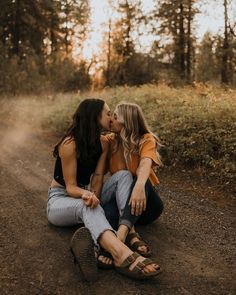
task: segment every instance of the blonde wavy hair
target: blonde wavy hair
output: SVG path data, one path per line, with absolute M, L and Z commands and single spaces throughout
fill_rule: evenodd
M 142 137 L 146 133 L 152 134 L 156 141 L 157 148 L 161 145 L 158 137 L 151 132 L 149 127 L 146 121 L 141 108 L 137 104 L 131 103 L 124 103 L 117 104 L 115 111 L 117 115 L 118 120 L 123 126 L 120 133 L 120 137 L 117 138 L 117 144 L 114 150 L 117 150 L 119 144 L 122 143 L 124 150 L 124 154 L 127 165 L 130 159 L 132 154 L 138 154 L 143 145 L 146 140 Z M 157 150 L 158 166 L 162 165 L 161 159 Z

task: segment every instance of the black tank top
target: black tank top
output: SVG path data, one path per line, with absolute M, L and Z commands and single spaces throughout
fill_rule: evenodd
M 97 152 L 91 157 L 90 161 L 85 161 L 82 159 L 77 159 L 77 183 L 78 187 L 88 185 L 90 182 L 91 175 L 94 173 L 97 165 L 97 163 L 102 153 L 102 149 L 101 142 L 97 148 Z M 58 156 L 55 163 L 54 174 L 54 179 L 60 184 L 64 186 L 65 186 L 65 183 L 63 175 L 61 160 L 62 159 Z

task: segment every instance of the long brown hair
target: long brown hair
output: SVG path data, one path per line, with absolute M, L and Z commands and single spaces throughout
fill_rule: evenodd
M 76 147 L 77 153 L 77 157 L 82 159 L 88 161 L 97 153 L 98 148 L 100 145 L 100 138 L 101 128 L 99 124 L 99 120 L 105 103 L 102 99 L 89 98 L 82 101 L 79 105 L 73 116 L 73 120 L 71 125 L 65 134 L 56 145 L 53 152 L 53 156 L 57 157 L 59 153 L 59 148 L 63 141 L 67 138 L 70 140 L 75 140 Z

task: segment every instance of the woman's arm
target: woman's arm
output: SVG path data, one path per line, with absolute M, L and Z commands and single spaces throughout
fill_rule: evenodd
M 152 163 L 152 159 L 148 158 L 141 158 L 138 168 L 136 172 L 137 178 L 137 180 L 132 191 L 132 194 L 129 203 L 130 206 L 131 204 L 131 212 L 132 214 L 137 216 L 142 214 L 142 213 L 146 208 L 146 203 L 145 186 L 146 182 L 148 179 L 151 171 Z
M 141 146 L 139 152 L 140 160 L 139 165 L 136 171 L 137 179 L 136 183 L 133 189 L 130 201 L 132 214 L 138 215 L 142 214 L 142 211 L 146 209 L 145 185 L 150 175 L 152 166 L 156 164 L 157 165 L 161 164 L 160 163 L 157 152 L 157 142 L 152 134 L 148 133 L 143 137 Z M 136 202 L 140 202 L 139 206 Z
M 77 182 L 76 175 L 77 177 L 77 165 L 76 146 L 74 141 L 70 139 L 70 141 L 62 143 L 62 144 L 59 150 L 59 154 L 61 159 L 62 165 L 63 175 L 66 187 L 66 189 L 69 195 L 74 198 L 82 198 L 87 206 L 95 207 L 98 205 L 99 201 L 94 194 L 87 190 L 78 187 Z
M 107 170 L 107 158 L 109 146 L 109 144 L 104 137 L 101 137 L 101 141 L 103 149 L 103 151 L 101 155 L 97 164 L 96 170 L 92 176 L 91 183 L 91 189 L 99 199 L 103 183 L 104 176 Z

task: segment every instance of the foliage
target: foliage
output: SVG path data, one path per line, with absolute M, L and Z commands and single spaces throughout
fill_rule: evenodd
M 81 48 L 87 34 L 89 26 L 90 6 L 88 0 L 65 0 L 39 1 L 27 0 L 23 1 L 17 0 L 4 0 L 4 3 L 0 3 L 0 74 L 3 78 L 0 82 L 0 91 L 7 93 L 11 92 L 12 94 L 47 91 L 51 90 L 64 91 L 82 90 L 86 88 L 90 85 L 90 79 L 88 75 L 86 65 L 82 58 L 80 58 L 80 64 L 76 63 L 71 56 L 72 47 L 74 42 L 73 38 L 76 33 L 77 39 L 77 48 Z
M 95 52 L 90 60 L 85 61 L 83 55 L 83 49 L 87 48 L 85 41 L 92 28 L 90 7 L 91 1 L 87 0 L 49 0 L 45 1 L 23 0 L 5 0 L 0 2 L 0 77 L 0 92 L 13 94 L 42 92 L 47 91 L 78 91 L 88 89 L 92 84 L 92 89 L 107 86 L 127 85 L 131 86 L 149 83 L 163 82 L 173 86 L 182 86 L 200 81 L 201 82 L 212 81 L 234 86 L 236 85 L 236 44 L 235 21 L 231 20 L 233 13 L 236 7 L 233 1 L 222 1 L 221 5 L 224 22 L 224 33 L 212 36 L 208 32 L 199 45 L 196 34 L 196 14 L 204 11 L 204 0 L 165 0 L 153 1 L 154 8 L 147 12 L 143 0 L 108 0 L 107 15 L 102 27 L 104 34 L 101 44 L 102 52 Z M 153 43 L 149 51 L 144 44 L 146 37 L 152 37 Z
M 87 72 L 86 63 L 81 61 L 77 66 L 72 60 L 68 59 L 61 60 L 57 58 L 46 67 L 46 72 L 48 76 L 48 80 L 50 81 L 54 91 L 68 92 L 73 91 L 80 90 L 84 90 L 89 88 L 91 82 L 90 77 Z
M 229 88 L 223 88 L 213 84 L 195 84 L 194 87 L 188 86 L 180 88 L 172 88 L 164 84 L 158 86 L 149 84 L 138 87 L 120 87 L 108 88 L 102 91 L 82 93 L 82 95 L 68 94 L 47 96 L 31 97 L 20 99 L 21 103 L 21 111 L 17 113 L 23 116 L 25 120 L 39 120 L 44 128 L 53 130 L 60 134 L 67 128 L 73 113 L 79 102 L 86 97 L 103 97 L 107 102 L 113 111 L 116 104 L 121 101 L 126 101 L 138 103 L 142 108 L 149 124 L 151 128 L 160 138 L 163 145 L 160 151 L 163 159 L 164 165 L 180 165 L 193 168 L 201 168 L 206 174 L 212 176 L 226 184 L 231 185 L 235 185 L 236 177 L 236 91 Z M 9 109 L 16 108 L 18 100 L 8 100 L 6 105 Z M 8 115 L 4 106 L 1 111 L 0 115 Z M 31 110 L 27 116 L 22 112 L 25 108 Z

